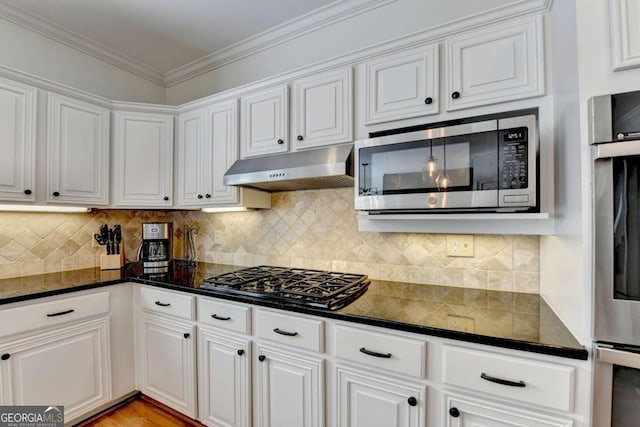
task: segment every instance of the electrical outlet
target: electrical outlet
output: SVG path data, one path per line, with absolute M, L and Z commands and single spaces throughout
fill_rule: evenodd
M 447 252 L 447 256 L 452 257 L 474 257 L 474 235 L 446 235 Z
M 475 332 L 475 322 L 473 318 L 466 317 L 449 314 L 447 317 L 447 324 L 448 328 L 463 332 L 471 332 L 471 333 Z

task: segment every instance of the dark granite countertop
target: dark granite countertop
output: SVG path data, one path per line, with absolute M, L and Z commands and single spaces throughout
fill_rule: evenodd
M 417 333 L 563 357 L 586 360 L 589 353 L 571 334 L 539 295 L 386 281 L 372 280 L 367 292 L 354 302 L 337 311 L 329 311 L 269 301 L 261 298 L 214 294 L 198 287 L 205 278 L 246 267 L 197 262 L 175 261 L 171 279 L 158 280 L 144 277 L 138 264 L 134 263 L 121 270 L 103 271 L 96 268 L 53 273 L 0 280 L 0 305 L 32 299 L 132 281 L 177 290 L 291 311 Z

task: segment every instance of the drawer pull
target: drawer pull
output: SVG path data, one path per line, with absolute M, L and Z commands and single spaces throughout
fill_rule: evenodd
M 52 313 L 45 315 L 48 317 L 53 317 L 60 316 L 64 315 L 69 314 L 75 311 L 74 309 L 71 309 L 63 311 L 60 312 Z
M 231 317 L 226 317 L 218 316 L 217 314 L 213 314 L 210 316 L 214 319 L 223 321 L 227 321 L 231 319 Z
M 168 303 L 162 303 L 159 301 L 155 301 L 155 304 L 162 307 L 168 307 L 172 304 Z
M 9 359 L 11 356 L 10 354 L 6 353 L 7 354 L 2 354 L 2 357 L 1 355 L 0 359 L 4 361 Z
M 453 407 L 449 409 L 449 412 L 450 416 L 456 418 L 460 416 L 460 412 L 459 411 L 456 407 Z
M 521 381 L 512 381 L 494 377 L 488 375 L 484 373 L 481 373 L 480 377 L 485 380 L 491 382 L 507 386 L 524 388 L 526 386 L 525 382 Z
M 245 351 L 242 349 L 238 349 L 237 352 L 238 356 L 240 356 L 244 355 Z
M 415 407 L 417 404 L 417 400 L 414 396 L 408 398 L 408 402 L 409 406 Z
M 190 333 L 184 333 L 183 335 L 185 339 L 189 339 L 190 337 Z
M 298 334 L 298 332 L 290 332 L 281 330 L 278 328 L 276 328 L 272 330 L 275 331 L 273 332 L 280 334 L 280 335 L 291 336 L 291 337 L 299 335 Z
M 359 351 L 367 355 L 380 358 L 387 358 L 387 359 L 392 357 L 392 353 L 387 353 L 385 354 L 372 351 L 365 349 L 367 348 L 362 347 Z
M 260 362 L 264 362 L 266 358 L 266 356 L 264 355 L 259 355 L 258 359 Z

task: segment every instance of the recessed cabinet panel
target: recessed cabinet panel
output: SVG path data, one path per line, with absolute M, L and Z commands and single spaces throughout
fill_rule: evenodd
M 366 124 L 370 124 L 407 118 L 423 116 L 438 113 L 439 68 L 439 48 L 437 44 L 433 44 L 387 56 L 380 59 L 366 63 Z
M 173 116 L 143 113 L 115 112 L 114 168 L 114 204 L 118 206 L 133 206 L 168 207 L 172 206 L 173 137 Z
M 48 172 L 47 187 L 47 203 L 78 203 L 96 205 L 108 205 L 109 155 L 109 110 L 104 108 L 55 94 L 50 93 L 48 100 L 49 113 L 47 143 Z
M 0 366 L 0 383 L 9 390 L 3 404 L 20 405 L 47 405 L 56 404 L 65 406 L 65 420 L 68 421 L 111 400 L 111 381 L 109 339 L 109 318 L 102 318 L 79 325 L 22 339 L 3 347 L 2 352 L 11 356 L 1 362 L 4 366 Z
M 37 92 L 35 88 L 0 78 L 0 154 L 0 200 L 17 201 L 33 201 L 35 197 L 35 155 Z
M 373 426 L 396 427 L 419 427 L 424 425 L 425 415 L 427 405 L 425 387 L 419 384 L 405 381 L 401 383 L 391 379 L 375 377 L 369 374 L 359 373 L 338 366 L 337 371 L 337 387 L 338 427 L 369 427 Z
M 537 96 L 544 95 L 542 25 L 541 17 L 536 17 L 471 31 L 446 41 L 447 88 L 447 110 L 454 110 Z
M 210 170 L 208 160 L 210 157 L 210 148 L 206 143 L 206 131 L 205 114 L 201 111 L 180 115 L 178 122 L 178 173 L 180 178 L 178 181 L 178 198 L 179 204 L 185 206 L 202 204 L 202 198 L 205 190 L 203 188 L 206 184 L 206 171 Z
M 640 20 L 640 2 L 637 0 L 613 0 L 608 2 L 610 7 L 610 28 L 611 36 L 613 69 L 617 71 L 636 67 L 640 66 L 640 28 L 637 24 Z
M 257 378 L 259 414 L 256 426 L 263 427 L 324 427 L 324 367 L 322 359 L 278 350 L 266 347 L 258 346 Z
M 210 203 L 215 204 L 222 204 L 227 203 L 231 204 L 239 202 L 240 192 L 239 187 L 229 186 L 225 186 L 223 180 L 225 173 L 238 158 L 239 154 L 238 141 L 238 109 L 237 100 L 220 104 L 209 109 L 207 118 L 210 131 L 209 135 L 210 139 L 210 143 L 213 148 L 213 153 L 211 175 L 210 181 L 212 186 L 210 192 L 211 198 Z
M 352 119 L 353 103 L 352 72 L 351 68 L 318 75 L 299 80 L 294 83 L 294 93 L 293 122 L 292 136 L 296 150 L 352 141 Z
M 286 152 L 289 148 L 288 139 L 288 85 L 266 90 L 241 98 L 241 157 L 247 157 Z

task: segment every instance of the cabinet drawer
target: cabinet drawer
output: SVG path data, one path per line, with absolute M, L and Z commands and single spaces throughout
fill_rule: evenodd
M 189 320 L 195 320 L 195 316 L 194 303 L 195 297 L 189 295 L 177 293 L 155 288 L 142 287 L 140 293 L 140 304 L 142 308 L 149 311 L 166 314 Z
M 421 378 L 425 376 L 426 356 L 426 345 L 425 341 L 387 335 L 344 326 L 335 326 L 335 350 L 336 356 L 355 362 L 368 365 L 386 370 Z
M 217 327 L 245 334 L 250 334 L 250 315 L 251 311 L 249 307 L 242 306 L 230 303 L 202 298 L 198 298 L 198 321 Z
M 109 300 L 109 292 L 101 292 L 99 293 L 55 300 L 8 309 L 0 310 L 0 325 L 2 325 L 2 336 L 7 336 L 40 328 L 108 313 L 110 309 Z
M 443 373 L 443 383 L 466 388 L 484 394 L 490 394 L 500 397 L 521 401 L 525 403 L 543 406 L 564 411 L 572 411 L 575 368 L 567 366 L 504 355 L 467 349 L 453 346 L 444 346 L 443 351 L 444 368 Z
M 268 339 L 285 344 L 299 347 L 314 351 L 322 352 L 324 348 L 323 344 L 324 338 L 324 321 L 308 319 L 292 315 L 288 315 L 258 310 L 256 320 L 256 335 L 260 338 Z

